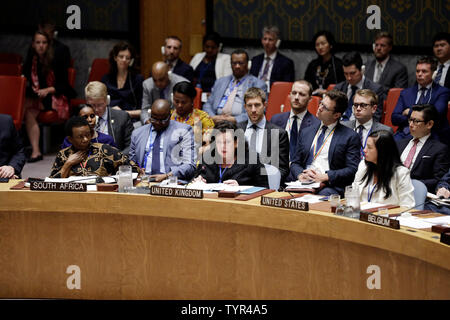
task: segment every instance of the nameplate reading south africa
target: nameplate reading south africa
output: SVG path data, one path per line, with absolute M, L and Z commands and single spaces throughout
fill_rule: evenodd
M 150 194 L 153 195 L 161 196 L 176 197 L 186 198 L 201 199 L 203 198 L 203 191 L 194 189 L 176 188 L 153 186 L 150 189 Z
M 307 211 L 309 210 L 309 206 L 308 202 L 306 202 L 298 201 L 290 199 L 285 199 L 266 197 L 262 196 L 261 199 L 261 205 L 275 207 L 290 209 L 293 209 L 303 211 Z
M 38 181 L 34 181 L 30 183 L 30 190 L 37 191 L 56 191 L 77 192 L 86 192 L 87 188 L 86 184 L 77 182 L 52 182 Z

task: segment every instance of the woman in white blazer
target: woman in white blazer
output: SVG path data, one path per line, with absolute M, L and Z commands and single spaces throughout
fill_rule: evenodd
M 203 39 L 203 46 L 204 52 L 195 54 L 190 63 L 194 70 L 194 82 L 198 88 L 202 88 L 203 92 L 211 92 L 211 89 L 214 84 L 215 80 L 232 74 L 231 63 L 231 55 L 219 53 L 221 44 L 221 39 L 219 34 L 215 33 L 207 34 Z
M 411 181 L 409 169 L 403 166 L 393 135 L 389 132 L 384 130 L 374 132 L 369 135 L 365 149 L 364 148 L 365 159 L 360 162 L 355 178 L 354 182 L 358 184 L 360 192 L 360 202 L 371 202 L 410 207 L 415 206 L 414 193 L 414 188 Z

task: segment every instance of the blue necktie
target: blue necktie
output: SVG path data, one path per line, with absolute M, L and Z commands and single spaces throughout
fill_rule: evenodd
M 422 105 L 420 104 L 425 104 L 426 102 L 426 96 L 427 88 L 425 87 L 421 87 L 420 92 L 421 90 L 421 94 L 417 104 Z
M 151 174 L 160 174 L 160 143 L 162 131 L 158 131 L 154 141 L 153 143 L 152 156 Z
M 358 126 L 358 134 L 360 138 L 361 143 L 363 146 L 363 130 L 364 126 L 363 125 L 359 125 L 361 126 Z
M 160 99 L 165 99 L 164 90 L 166 89 L 160 89 Z
M 316 152 L 319 152 L 324 140 L 326 129 L 327 131 L 327 126 L 323 126 L 322 129 L 322 131 L 317 140 L 316 145 Z M 309 156 L 306 164 L 307 166 L 311 164 L 313 162 L 314 156 L 314 147 L 312 146 L 310 150 Z
M 293 120 L 290 132 L 290 159 L 294 159 L 293 158 L 295 154 L 296 145 L 297 145 L 298 136 L 297 115 L 294 115 L 293 118 L 295 120 Z
M 342 117 L 343 120 L 349 120 L 351 116 L 352 112 L 353 103 L 353 99 L 355 94 L 358 89 L 358 87 L 356 86 L 351 86 L 351 95 L 348 101 L 348 107 L 343 116 Z
M 444 65 L 442 63 L 439 67 L 436 77 L 434 81 L 437 84 L 439 84 L 440 78 L 441 80 Z

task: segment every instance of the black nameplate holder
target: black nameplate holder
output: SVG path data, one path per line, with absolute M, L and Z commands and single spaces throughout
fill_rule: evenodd
M 400 229 L 400 223 L 398 220 L 389 218 L 388 217 L 384 217 L 366 212 L 365 211 L 361 211 L 359 220 L 362 221 L 381 226 L 393 229 Z
M 30 190 L 35 191 L 49 191 L 72 192 L 86 192 L 87 190 L 87 186 L 85 183 L 71 182 L 53 182 L 37 181 L 33 181 L 31 182 L 30 183 Z
M 261 205 L 266 206 L 281 208 L 292 209 L 302 211 L 309 211 L 309 203 L 307 202 L 298 201 L 290 199 L 286 199 L 276 198 L 261 196 Z
M 150 190 L 150 194 L 153 195 L 160 196 L 177 197 L 181 198 L 202 199 L 203 197 L 203 190 L 192 189 L 182 188 L 160 187 L 158 186 L 151 186 Z

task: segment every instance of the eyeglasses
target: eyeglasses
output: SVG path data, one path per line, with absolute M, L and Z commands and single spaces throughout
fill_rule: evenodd
M 167 118 L 163 119 L 158 119 L 151 117 L 150 116 L 150 120 L 152 123 L 156 123 L 158 122 L 164 124 L 168 123 L 170 120 L 170 114 Z
M 329 108 L 324 104 L 322 103 L 324 102 L 319 102 L 319 107 L 325 109 L 327 111 L 334 112 L 334 110 L 332 110 Z
M 415 118 L 409 118 L 408 121 L 410 123 L 412 122 L 416 125 L 420 124 L 422 122 L 427 122 L 423 120 L 413 119 Z
M 356 109 L 360 108 L 364 110 L 371 106 L 372 106 L 372 104 L 360 103 L 353 103 L 353 108 Z

